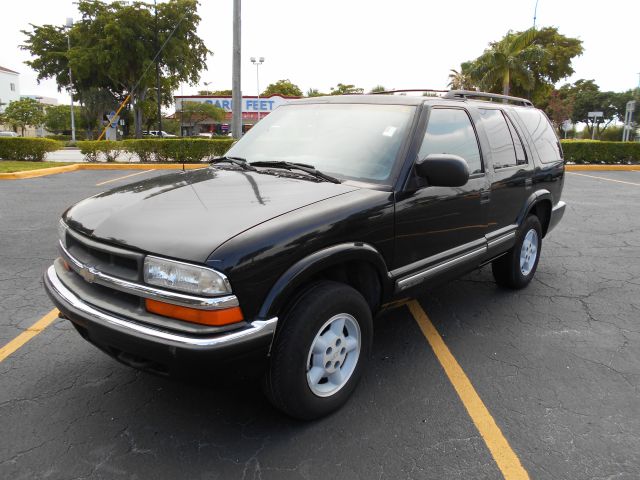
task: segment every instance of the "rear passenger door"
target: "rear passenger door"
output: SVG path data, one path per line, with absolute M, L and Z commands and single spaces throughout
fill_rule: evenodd
M 427 125 L 423 135 L 417 159 L 421 159 L 432 153 L 454 154 L 466 159 L 471 177 L 465 186 L 457 187 L 443 187 L 426 185 L 408 192 L 396 201 L 396 241 L 394 269 L 392 274 L 396 277 L 426 273 L 435 266 L 453 259 L 455 265 L 472 263 L 484 252 L 486 227 L 485 201 L 482 197 L 489 192 L 489 185 L 475 127 L 467 110 L 461 107 L 433 106 L 430 111 Z
M 477 109 L 487 138 L 488 148 L 487 156 L 491 171 L 491 189 L 489 206 L 487 214 L 488 227 L 487 232 L 487 239 L 489 243 L 489 254 L 498 253 L 509 248 L 512 244 L 515 236 L 517 218 L 533 189 L 532 178 L 533 162 L 525 146 L 522 133 L 516 128 L 516 124 L 509 115 L 508 110 L 499 108 L 482 107 Z

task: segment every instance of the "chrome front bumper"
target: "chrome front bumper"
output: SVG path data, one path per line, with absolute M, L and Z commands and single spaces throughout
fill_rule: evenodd
M 206 337 L 172 332 L 149 327 L 111 314 L 107 312 L 97 309 L 83 301 L 63 284 L 56 273 L 55 268 L 51 265 L 44 276 L 45 288 L 56 306 L 72 321 L 90 330 L 94 326 L 111 331 L 122 336 L 133 338 L 142 342 L 153 343 L 170 347 L 186 348 L 190 350 L 222 350 L 256 343 L 269 344 L 274 334 L 277 323 L 277 317 L 266 320 L 257 320 L 250 322 L 247 327 L 213 336 Z

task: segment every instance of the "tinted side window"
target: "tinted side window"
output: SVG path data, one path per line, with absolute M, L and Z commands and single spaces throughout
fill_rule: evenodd
M 518 165 L 527 164 L 527 157 L 519 134 L 510 118 L 507 117 L 507 121 L 512 138 L 515 146 L 516 158 Z
M 421 159 L 432 153 L 441 153 L 457 155 L 465 159 L 469 167 L 470 174 L 483 172 L 480 153 L 474 128 L 466 111 L 458 109 L 433 108 L 430 114 L 429 121 L 418 157 Z
M 517 109 L 516 111 L 530 135 L 540 158 L 543 163 L 551 163 L 557 161 L 562 160 L 562 154 L 558 139 L 548 119 L 541 111 L 531 108 L 525 109 Z
M 486 131 L 491 149 L 494 168 L 503 168 L 518 165 L 515 147 L 511 133 L 506 119 L 500 110 L 488 109 L 479 109 L 480 113 L 483 120 L 483 124 Z

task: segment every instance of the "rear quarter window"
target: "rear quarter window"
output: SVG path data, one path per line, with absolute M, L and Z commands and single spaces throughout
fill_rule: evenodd
M 525 109 L 517 109 L 516 113 L 524 125 L 532 140 L 535 148 L 542 163 L 553 163 L 562 160 L 563 156 L 559 141 L 557 136 L 547 117 L 539 110 L 531 108 Z

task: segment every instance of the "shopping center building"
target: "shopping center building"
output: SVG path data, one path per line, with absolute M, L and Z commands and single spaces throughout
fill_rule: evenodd
M 223 135 L 229 132 L 231 128 L 233 102 L 231 96 L 216 96 L 196 95 L 184 96 L 174 96 L 176 111 L 172 117 L 181 122 L 181 131 L 183 136 L 197 135 L 203 133 L 210 133 Z M 277 95 L 272 95 L 267 97 L 246 96 L 242 97 L 242 116 L 243 132 L 247 131 L 258 121 L 286 102 L 301 97 L 285 97 Z M 183 114 L 183 105 L 187 102 L 197 102 L 206 103 L 225 109 L 225 119 L 219 122 L 209 118 L 205 119 L 190 119 L 188 115 Z

